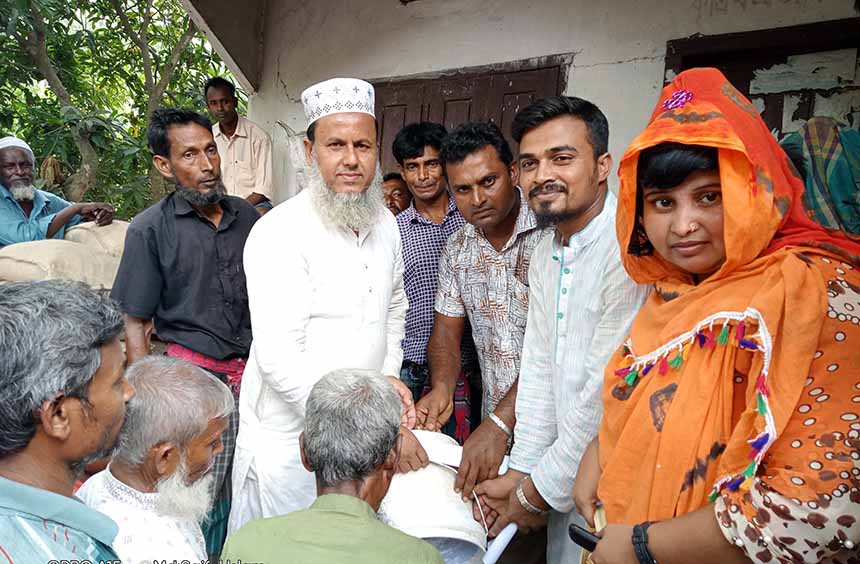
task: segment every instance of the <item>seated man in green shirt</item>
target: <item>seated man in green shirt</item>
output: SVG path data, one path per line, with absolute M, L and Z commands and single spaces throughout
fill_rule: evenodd
M 309 508 L 286 515 L 250 522 L 229 538 L 221 556 L 222 561 L 263 562 L 267 564 L 306 562 L 326 564 L 443 564 L 441 556 L 430 544 L 401 532 L 379 521 L 376 512 L 387 492 L 398 463 L 401 445 L 399 434 L 401 403 L 395 390 L 378 373 L 369 370 L 341 369 L 328 374 L 314 386 L 307 401 L 304 431 L 300 438 L 302 462 L 308 471 L 315 472 L 318 498 Z

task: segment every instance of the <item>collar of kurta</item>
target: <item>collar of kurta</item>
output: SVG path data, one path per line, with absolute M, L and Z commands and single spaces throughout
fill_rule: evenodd
M 151 510 L 155 508 L 159 494 L 142 492 L 135 489 L 116 478 L 112 473 L 109 465 L 104 471 L 104 484 L 107 491 L 113 498 L 126 504 L 139 509 Z
M 29 514 L 48 521 L 56 522 L 83 533 L 107 546 L 112 545 L 119 528 L 113 520 L 99 512 L 91 509 L 76 497 L 68 497 L 0 477 L 0 506 L 24 514 Z
M 595 217 L 580 231 L 571 235 L 564 246 L 575 251 L 578 251 L 586 248 L 600 238 L 606 236 L 607 223 L 610 236 L 614 236 L 614 227 L 615 209 L 617 205 L 617 199 L 608 189 L 604 201 L 603 208 L 599 214 Z M 561 248 L 561 240 L 556 230 L 553 236 L 553 247 L 557 250 Z

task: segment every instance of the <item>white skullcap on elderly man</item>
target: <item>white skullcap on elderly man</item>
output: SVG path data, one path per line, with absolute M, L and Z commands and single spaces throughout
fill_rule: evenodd
M 14 136 L 7 136 L 0 139 L 0 150 L 11 148 L 18 148 L 23 150 L 29 154 L 32 161 L 35 163 L 35 158 L 34 153 L 30 146 L 26 142 L 19 138 Z
M 309 126 L 321 118 L 333 114 L 354 112 L 365 113 L 375 118 L 375 92 L 373 86 L 367 82 L 359 79 L 349 78 L 333 78 L 314 85 L 304 90 L 301 97 Z

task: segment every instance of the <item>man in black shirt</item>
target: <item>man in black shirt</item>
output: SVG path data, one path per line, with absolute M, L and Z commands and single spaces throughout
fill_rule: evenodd
M 230 497 L 230 475 L 238 423 L 238 389 L 251 341 L 251 326 L 242 256 L 245 241 L 258 215 L 253 206 L 243 199 L 227 195 L 220 178 L 220 160 L 209 120 L 193 111 L 165 109 L 154 112 L 148 130 L 148 139 L 156 168 L 176 183 L 176 190 L 134 218 L 128 229 L 124 251 L 111 296 L 119 303 L 125 315 L 127 355 L 129 364 L 149 353 L 149 335 L 153 329 L 160 339 L 168 344 L 167 354 L 187 360 L 210 371 L 231 386 L 237 401 L 237 407 L 223 436 L 224 450 L 215 460 L 216 502 L 204 530 L 209 555 L 218 555 L 224 542 Z

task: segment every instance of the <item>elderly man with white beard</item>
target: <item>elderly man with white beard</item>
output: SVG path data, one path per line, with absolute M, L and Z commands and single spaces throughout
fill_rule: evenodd
M 182 360 L 164 356 L 149 356 L 135 363 L 127 372 L 127 378 L 138 392 L 129 404 L 126 421 L 122 428 L 113 458 L 108 467 L 86 481 L 76 494 L 90 507 L 107 515 L 117 523 L 119 530 L 112 546 L 124 564 L 134 564 L 165 560 L 169 562 L 178 561 L 201 562 L 207 559 L 206 547 L 200 524 L 212 505 L 214 494 L 212 487 L 214 458 L 223 448 L 221 437 L 228 424 L 228 418 L 234 407 L 233 397 L 228 387 L 202 369 Z
M 411 393 L 398 379 L 402 358 L 401 346 L 408 303 L 404 290 L 401 242 L 395 218 L 385 207 L 382 198 L 373 87 L 363 80 L 338 78 L 305 89 L 302 99 L 309 124 L 304 144 L 308 171 L 303 191 L 262 217 L 250 234 L 244 252 L 253 337 L 250 355 L 243 377 L 239 429 L 233 473 L 234 498 L 229 523 L 231 534 L 252 519 L 281 515 L 310 506 L 316 496 L 314 474 L 303 468 L 298 440 L 304 426 L 305 405 L 312 386 L 327 372 L 348 367 L 372 370 L 387 378 L 399 393 L 403 405 L 401 470 L 417 469 L 427 464 L 427 456 L 409 430 L 416 419 Z
M 35 188 L 34 183 L 36 161 L 33 151 L 27 143 L 13 135 L 0 139 L 0 247 L 16 243 L 64 237 L 66 229 L 78 224 L 83 220 L 96 221 L 98 225 L 110 224 L 114 215 L 114 208 L 104 203 L 82 203 L 72 204 L 53 194 Z

